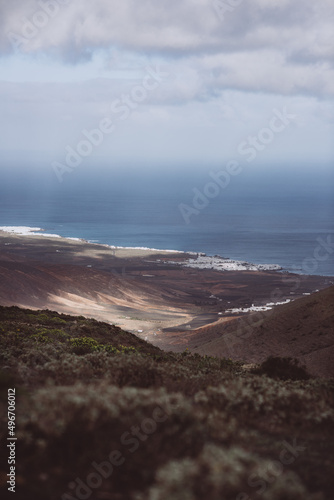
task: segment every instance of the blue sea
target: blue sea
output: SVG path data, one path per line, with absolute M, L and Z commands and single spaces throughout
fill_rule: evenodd
M 130 247 L 144 247 L 199 252 L 242 260 L 256 264 L 279 264 L 286 270 L 305 274 L 334 275 L 334 206 L 333 173 L 327 170 L 308 169 L 306 175 L 301 168 L 297 171 L 284 167 L 260 172 L 248 171 L 232 179 L 227 187 L 211 190 L 206 186 L 212 179 L 209 174 L 210 170 L 189 168 L 179 172 L 168 168 L 149 171 L 119 169 L 117 175 L 108 171 L 104 172 L 71 174 L 60 184 L 37 170 L 21 170 L 19 174 L 7 171 L 0 189 L 0 226 L 26 226 L 43 228 L 46 232 L 68 237 L 76 237 L 99 243 Z M 212 198 L 203 198 L 206 187 Z M 189 218 L 184 217 L 185 210 Z

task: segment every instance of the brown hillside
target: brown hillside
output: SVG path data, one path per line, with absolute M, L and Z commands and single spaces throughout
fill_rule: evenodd
M 189 338 L 188 348 L 192 351 L 202 354 L 213 355 L 240 360 L 245 360 L 250 363 L 260 363 L 270 355 L 295 357 L 305 364 L 309 371 L 315 375 L 325 377 L 334 377 L 334 286 L 313 294 L 277 307 L 271 311 L 251 314 L 227 323 L 216 324 L 205 328 L 199 329 Z

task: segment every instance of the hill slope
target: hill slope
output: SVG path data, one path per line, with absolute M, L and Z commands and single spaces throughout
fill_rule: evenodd
M 309 371 L 315 375 L 325 377 L 334 377 L 334 287 L 329 288 L 286 304 L 276 307 L 271 311 L 256 313 L 225 323 L 212 325 L 195 331 L 190 337 L 186 346 L 192 351 L 202 354 L 230 357 L 237 360 L 246 360 L 251 363 L 260 363 L 270 355 L 279 356 L 291 356 L 296 358 L 306 365 Z
M 114 323 L 126 330 L 136 333 L 140 331 L 153 342 L 158 334 L 172 328 L 181 331 L 183 326 L 191 329 L 217 320 L 221 312 L 231 307 L 246 307 L 252 304 L 263 305 L 269 301 L 273 290 L 280 289 L 280 301 L 329 286 L 332 279 L 328 277 L 287 275 L 276 272 L 235 271 L 223 272 L 211 269 L 198 269 L 185 267 L 179 264 L 187 262 L 190 256 L 152 250 L 115 248 L 79 241 L 41 236 L 21 236 L 0 232 L 0 305 L 54 310 L 60 313 L 80 315 Z
M 82 498 L 113 500 L 173 500 L 184 498 L 191 500 L 233 500 L 240 498 L 247 500 L 331 500 L 334 487 L 334 465 L 332 459 L 334 452 L 334 380 L 298 379 L 294 371 L 294 381 L 269 378 L 244 371 L 240 363 L 229 360 L 183 353 L 166 353 L 117 327 L 81 317 L 64 316 L 50 311 L 35 311 L 0 307 L 0 420 L 2 432 L 0 443 L 0 488 L 7 489 L 8 460 L 8 388 L 15 392 L 17 455 L 15 466 L 15 498 L 19 500 L 75 500 Z

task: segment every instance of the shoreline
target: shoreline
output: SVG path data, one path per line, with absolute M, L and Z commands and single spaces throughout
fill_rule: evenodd
M 169 264 L 179 265 L 185 267 L 201 269 L 211 269 L 224 272 L 229 271 L 273 271 L 291 274 L 298 274 L 308 276 L 307 274 L 296 272 L 292 273 L 287 269 L 278 264 L 256 264 L 243 260 L 238 260 L 218 255 L 211 256 L 201 252 L 173 250 L 167 249 L 161 249 L 146 247 L 116 246 L 76 237 L 65 237 L 58 234 L 46 233 L 44 229 L 39 227 L 19 226 L 0 226 L 0 232 L 13 235 L 28 237 L 34 236 L 46 238 L 54 238 L 58 240 L 73 241 L 80 242 L 84 244 L 98 245 L 118 252 L 128 252 L 129 256 L 133 252 L 147 252 L 150 254 L 177 254 L 181 257 L 190 257 L 185 261 L 170 261 Z M 327 278 L 328 275 L 321 275 Z
M 57 234 L 49 233 L 44 233 L 45 229 L 40 228 L 25 226 L 0 226 L 0 232 L 21 236 L 37 236 L 53 238 L 58 238 L 63 240 L 78 241 L 85 243 L 104 246 L 108 248 L 114 249 L 131 250 L 138 250 L 159 252 L 168 253 L 195 254 L 195 252 L 185 252 L 176 250 L 160 249 L 153 248 L 149 247 L 129 247 L 109 245 L 91 240 L 87 240 L 83 238 L 73 237 L 65 237 Z

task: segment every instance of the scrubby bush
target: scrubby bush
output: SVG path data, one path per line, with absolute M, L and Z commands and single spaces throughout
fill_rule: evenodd
M 285 365 L 276 379 L 249 373 L 240 362 L 195 354 L 164 352 L 143 340 L 112 325 L 63 315 L 57 329 L 58 316 L 51 311 L 35 312 L 0 308 L 0 360 L 3 368 L 0 374 L 0 393 L 6 397 L 7 386 L 17 387 L 17 434 L 19 446 L 19 459 L 17 465 L 17 499 L 52 500 L 79 498 L 69 486 L 79 479 L 85 483 L 95 469 L 91 464 L 105 462 L 113 450 L 119 450 L 125 460 L 120 467 L 115 467 L 111 477 L 105 479 L 89 497 L 123 500 L 302 500 L 331 500 L 334 487 L 334 471 L 332 467 L 334 418 L 334 382 L 330 380 L 310 379 L 292 376 Z M 296 437 L 306 451 L 273 478 L 272 474 L 284 441 L 292 442 Z M 265 490 L 259 495 L 253 478 L 266 478 L 269 469 L 269 480 L 265 480 Z M 0 414 L 1 428 L 7 427 L 7 414 Z M 6 460 L 6 447 L 1 447 L 0 458 Z M 313 498 L 308 491 L 323 492 Z M 156 407 L 158 419 L 152 420 Z
M 68 339 L 72 350 L 75 354 L 86 354 L 94 352 L 103 351 L 107 352 L 109 354 L 126 354 L 139 352 L 133 347 L 131 345 L 130 347 L 122 345 L 116 346 L 108 344 L 102 344 L 98 342 L 94 339 L 90 337 L 80 337 Z
M 188 458 L 177 461 L 171 461 L 165 466 L 158 470 L 156 477 L 156 482 L 147 495 L 148 500 L 200 500 L 204 499 L 217 500 L 252 500 L 312 500 L 312 496 L 307 491 L 296 474 L 290 471 L 282 472 L 283 467 L 278 469 L 276 464 L 269 460 L 262 459 L 238 447 L 228 449 L 209 444 L 204 447 L 201 454 L 195 459 Z
M 49 316 L 43 313 L 40 314 L 36 317 L 38 318 L 36 318 L 39 323 L 49 323 L 50 321 L 50 320 Z
M 73 352 L 76 354 L 84 354 L 96 351 L 98 351 L 100 346 L 98 342 L 96 340 L 89 337 L 82 337 L 80 338 L 73 338 L 69 340 L 69 342 Z
M 299 361 L 290 357 L 278 357 L 270 356 L 257 368 L 253 370 L 253 372 L 262 375 L 266 375 L 271 378 L 285 380 L 308 380 L 310 376 L 305 367 L 300 365 Z
M 284 383 L 264 378 L 254 377 L 252 378 L 231 380 L 217 387 L 210 387 L 205 391 L 201 391 L 195 395 L 194 401 L 207 410 L 218 409 L 236 416 L 242 422 L 246 425 L 251 422 L 255 425 L 266 425 L 269 420 L 271 427 L 278 427 L 287 424 L 301 428 L 327 424 L 333 427 L 334 421 L 334 414 L 332 396 L 333 386 L 329 391 L 327 396 L 318 388 L 322 385 L 318 382 L 309 383 L 302 387 L 297 382 Z
M 36 498 L 40 498 L 38 490 L 41 485 L 40 476 L 48 473 L 48 484 L 43 485 L 44 497 L 49 499 L 60 498 L 68 489 L 68 483 L 78 477 L 84 478 L 92 471 L 92 461 L 99 463 L 107 460 L 110 453 L 118 449 L 126 461 L 114 472 L 109 485 L 113 491 L 127 491 L 127 498 L 131 497 L 129 492 L 142 489 L 153 483 L 156 466 L 161 466 L 171 459 L 176 459 L 183 456 L 196 456 L 202 448 L 205 440 L 205 430 L 202 423 L 193 412 L 190 402 L 179 395 L 168 394 L 163 389 L 149 390 L 130 388 L 120 388 L 104 383 L 98 385 L 87 385 L 77 384 L 71 387 L 48 388 L 38 390 L 20 413 L 19 420 L 20 458 L 18 473 L 24 472 L 25 476 L 29 477 L 36 490 Z M 45 487 L 49 488 L 49 495 L 45 496 Z

